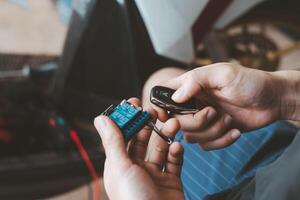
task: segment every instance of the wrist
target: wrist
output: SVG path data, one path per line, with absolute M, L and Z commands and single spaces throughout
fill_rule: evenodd
M 275 87 L 278 88 L 276 92 L 280 95 L 279 101 L 280 99 L 279 106 L 280 113 L 279 115 L 279 119 L 286 120 L 300 120 L 300 112 L 299 114 L 300 108 L 299 100 L 300 98 L 300 72 L 296 71 L 280 71 L 276 72 L 272 72 L 273 78 L 274 76 Z

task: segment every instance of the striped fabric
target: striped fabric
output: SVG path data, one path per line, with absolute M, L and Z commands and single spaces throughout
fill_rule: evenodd
M 184 147 L 184 162 L 181 176 L 184 188 L 185 198 L 189 200 L 202 199 L 207 195 L 216 193 L 229 188 L 241 182 L 246 177 L 254 176 L 257 169 L 270 163 L 276 159 L 290 143 L 298 129 L 289 123 L 284 121 L 279 121 L 264 128 L 254 131 L 242 135 L 239 140 L 232 145 L 224 149 L 211 151 L 204 151 L 196 144 L 189 144 L 184 141 L 182 133 L 178 133 L 176 136 L 176 140 L 180 142 Z

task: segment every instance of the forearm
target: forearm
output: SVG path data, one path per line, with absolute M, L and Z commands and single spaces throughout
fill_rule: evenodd
M 277 91 L 282 94 L 281 95 L 280 109 L 281 113 L 280 114 L 280 118 L 285 120 L 293 120 L 297 121 L 300 120 L 300 71 L 279 71 L 277 72 L 272 73 L 277 81 L 277 85 L 280 89 Z

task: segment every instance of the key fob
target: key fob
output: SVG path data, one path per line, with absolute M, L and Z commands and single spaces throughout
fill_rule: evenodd
M 177 114 L 188 114 L 195 113 L 199 111 L 198 107 L 197 109 L 196 99 L 193 98 L 186 102 L 182 103 L 177 103 L 171 99 L 172 95 L 174 94 L 175 90 L 166 87 L 160 86 L 156 86 L 151 89 L 150 98 L 150 102 L 157 106 L 162 108 L 172 113 Z

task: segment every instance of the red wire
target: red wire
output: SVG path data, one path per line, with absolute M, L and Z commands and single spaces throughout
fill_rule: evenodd
M 100 185 L 99 178 L 96 171 L 94 166 L 87 152 L 83 146 L 81 142 L 77 132 L 75 130 L 71 130 L 70 133 L 71 140 L 73 141 L 77 148 L 79 153 L 84 161 L 90 172 L 94 181 L 95 185 L 95 187 L 93 195 L 93 199 L 95 200 L 99 200 L 100 198 Z

